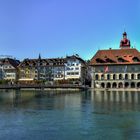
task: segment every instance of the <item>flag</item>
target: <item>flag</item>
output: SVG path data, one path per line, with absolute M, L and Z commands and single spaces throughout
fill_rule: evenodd
M 124 71 L 125 74 L 127 70 L 127 66 L 125 66 Z
M 109 72 L 109 69 L 107 65 L 104 69 L 105 74 L 107 72 Z

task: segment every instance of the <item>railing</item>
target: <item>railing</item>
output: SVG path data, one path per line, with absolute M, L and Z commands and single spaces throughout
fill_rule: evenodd
M 129 82 L 136 81 L 134 82 L 139 81 L 140 81 L 140 79 L 99 79 L 94 81 L 125 81 Z

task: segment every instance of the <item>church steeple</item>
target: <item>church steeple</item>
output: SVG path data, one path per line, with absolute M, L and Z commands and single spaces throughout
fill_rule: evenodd
M 38 59 L 41 60 L 41 54 L 39 52 L 39 56 Z
M 128 48 L 126 49 L 130 48 L 131 44 L 130 45 L 130 41 L 131 40 L 127 39 L 127 33 L 125 31 L 123 34 L 123 38 L 120 43 L 120 48 L 123 49 Z

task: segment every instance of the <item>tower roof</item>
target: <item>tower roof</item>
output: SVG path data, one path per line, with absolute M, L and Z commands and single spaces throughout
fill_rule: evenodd
M 125 32 L 124 31 L 123 35 L 127 36 L 127 33 Z

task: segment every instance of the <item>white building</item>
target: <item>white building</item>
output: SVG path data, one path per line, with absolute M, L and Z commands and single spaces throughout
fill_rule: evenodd
M 17 67 L 19 65 L 19 61 L 11 58 L 3 58 L 1 59 L 0 60 L 0 79 L 3 80 L 10 80 L 14 81 L 17 80 L 18 76 L 18 72 Z
M 80 84 L 84 83 L 85 75 L 85 70 L 86 64 L 85 66 L 85 61 L 82 59 L 77 55 L 72 55 L 74 56 L 68 56 L 66 57 L 65 72 L 65 79 L 68 80 L 72 80 L 77 83 L 82 83 Z

